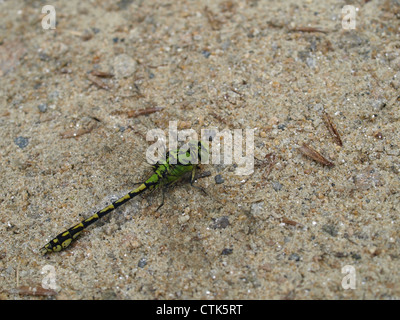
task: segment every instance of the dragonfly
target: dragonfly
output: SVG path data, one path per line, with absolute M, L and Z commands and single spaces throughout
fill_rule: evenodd
M 159 160 L 152 166 L 153 170 L 153 174 L 136 188 L 109 205 L 93 214 L 93 215 L 59 234 L 40 249 L 40 252 L 44 255 L 48 253 L 61 251 L 68 247 L 84 230 L 97 221 L 110 213 L 128 201 L 148 190 L 163 189 L 163 197 L 161 205 L 156 209 L 158 210 L 164 203 L 164 194 L 165 188 L 170 186 L 181 180 L 186 174 L 191 174 L 191 186 L 194 183 L 199 161 L 203 163 L 207 163 L 209 158 L 209 147 L 207 142 L 199 140 L 191 140 L 184 146 L 175 150 L 166 152 L 165 159 Z

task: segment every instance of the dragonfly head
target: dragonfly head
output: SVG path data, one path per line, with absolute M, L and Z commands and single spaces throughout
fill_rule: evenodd
M 187 159 L 190 163 L 195 164 L 202 162 L 200 163 L 208 163 L 209 157 L 209 147 L 207 142 L 199 140 L 192 140 L 188 142 L 187 147 L 188 147 L 186 152 L 187 154 Z

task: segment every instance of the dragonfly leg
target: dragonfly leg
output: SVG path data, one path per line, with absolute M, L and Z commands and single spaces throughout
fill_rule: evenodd
M 197 177 L 196 176 L 196 167 L 193 167 L 191 178 L 191 181 L 190 182 L 192 187 L 193 187 L 200 190 L 207 196 L 208 196 L 208 194 L 203 187 L 198 186 L 194 185 L 194 181 L 195 182 Z
M 165 197 L 166 187 L 162 187 L 162 201 L 160 205 L 159 205 L 155 211 L 157 212 L 164 204 Z

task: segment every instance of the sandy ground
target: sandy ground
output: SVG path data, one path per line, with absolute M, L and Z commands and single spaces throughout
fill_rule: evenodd
M 377 1 L 192 1 L 70 1 L 50 1 L 56 10 L 56 30 L 43 29 L 41 9 L 48 1 L 0 1 L 0 298 L 5 299 L 400 299 L 399 274 L 399 170 L 400 4 L 397 0 Z M 152 144 L 144 139 L 150 129 L 168 130 L 169 121 L 178 121 L 178 129 L 243 129 L 254 129 L 256 163 L 253 175 L 236 176 L 234 164 L 203 165 L 201 169 L 212 173 L 196 183 L 207 190 L 208 196 L 187 184 L 180 184 L 169 190 L 163 207 L 155 213 L 162 194 L 155 192 L 131 201 L 89 229 L 67 251 L 42 257 L 38 250 L 54 236 L 126 193 L 152 172 L 144 162 L 146 149 Z M 298 148 L 306 142 L 335 164 L 329 168 L 303 155 Z M 356 7 L 356 30 L 343 30 L 341 9 L 348 3 Z M 329 114 L 343 141 L 341 147 L 330 133 L 323 119 L 323 110 Z M 133 113 L 146 108 L 164 108 L 152 114 Z M 355 278 L 355 288 L 345 290 L 342 283 L 347 284 Z M 341 273 L 345 265 L 350 266 L 352 273 Z M 105 79 L 100 72 L 114 75 Z

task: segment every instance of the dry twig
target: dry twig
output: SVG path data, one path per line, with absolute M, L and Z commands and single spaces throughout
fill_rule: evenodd
M 333 163 L 324 157 L 318 152 L 314 149 L 305 143 L 303 143 L 303 144 L 299 149 L 300 152 L 304 155 L 321 164 L 329 167 L 333 167 L 334 165 L 334 163 Z

